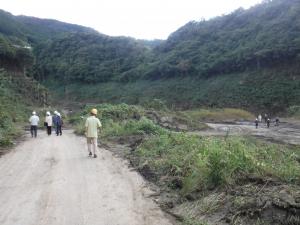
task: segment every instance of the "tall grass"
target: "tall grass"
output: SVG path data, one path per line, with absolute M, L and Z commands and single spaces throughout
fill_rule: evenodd
M 229 185 L 233 184 L 241 178 L 249 175 L 264 176 L 272 177 L 285 182 L 300 183 L 300 166 L 298 161 L 299 151 L 292 151 L 277 145 L 252 143 L 246 139 L 234 137 L 225 139 L 221 138 L 210 138 L 193 136 L 181 133 L 177 134 L 170 133 L 152 137 L 144 142 L 134 153 L 140 158 L 140 166 L 147 162 L 152 170 L 157 172 L 158 176 L 163 176 L 176 177 L 182 180 L 183 184 L 182 193 L 185 194 L 195 191 L 225 185 Z

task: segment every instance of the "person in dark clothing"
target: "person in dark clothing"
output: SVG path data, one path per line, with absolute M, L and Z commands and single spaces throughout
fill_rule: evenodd
M 62 135 L 62 129 L 63 121 L 61 117 L 61 114 L 56 111 L 55 112 L 55 116 L 53 118 L 53 123 L 56 129 L 56 134 L 57 136 Z
M 258 118 L 256 118 L 255 122 L 256 130 L 258 128 L 258 124 L 259 122 Z
M 277 117 L 275 121 L 275 126 L 279 126 L 279 118 Z
M 266 113 L 264 116 L 265 123 L 267 123 L 268 115 Z
M 270 119 L 268 117 L 267 122 L 267 126 L 269 129 L 270 125 Z

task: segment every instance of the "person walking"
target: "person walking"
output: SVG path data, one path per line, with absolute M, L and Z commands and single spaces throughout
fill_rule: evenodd
M 260 114 L 259 113 L 258 118 L 259 123 L 263 122 L 262 121 L 262 115 Z
M 37 135 L 37 129 L 39 121 L 39 117 L 37 116 L 35 110 L 34 112 L 33 110 L 32 115 L 29 119 L 29 120 L 31 127 L 30 129 L 32 138 L 35 137 L 36 139 Z
M 256 130 L 258 128 L 258 124 L 259 122 L 258 118 L 256 118 L 255 123 Z
M 270 119 L 268 117 L 267 122 L 267 126 L 269 129 L 270 125 Z
M 47 111 L 45 119 L 45 121 L 47 128 L 47 132 L 48 136 L 51 135 L 52 131 L 52 127 L 53 121 L 52 117 L 49 111 Z
M 276 117 L 275 124 L 275 126 L 279 126 L 279 122 L 280 122 L 278 117 Z
M 56 135 L 58 136 L 60 135 L 61 137 L 62 133 L 62 129 L 63 121 L 60 113 L 56 111 L 54 113 L 55 115 L 53 117 L 53 124 L 55 127 L 56 131 Z
M 267 123 L 268 115 L 266 113 L 264 116 L 265 123 Z
M 85 134 L 87 139 L 87 143 L 89 154 L 89 156 L 92 156 L 92 147 L 93 149 L 93 157 L 96 158 L 97 158 L 96 151 L 97 147 L 98 129 L 99 128 L 103 126 L 98 118 L 96 118 L 97 113 L 97 109 L 92 109 L 90 113 L 90 116 L 86 119 L 85 126 Z

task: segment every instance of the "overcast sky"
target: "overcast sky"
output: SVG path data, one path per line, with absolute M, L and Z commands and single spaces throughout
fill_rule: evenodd
M 141 39 L 166 39 L 168 35 L 176 30 L 181 26 L 192 20 L 208 19 L 220 15 L 229 13 L 240 7 L 248 8 L 262 1 L 260 0 L 0 0 L 0 8 L 16 15 L 23 15 L 55 19 L 62 21 L 91 27 L 105 34 L 115 36 L 129 36 Z

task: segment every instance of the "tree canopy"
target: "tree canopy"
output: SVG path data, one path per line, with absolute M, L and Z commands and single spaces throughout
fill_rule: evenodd
M 275 101 L 280 105 L 297 104 L 294 100 L 287 97 L 288 85 L 274 85 L 279 88 L 274 92 L 268 91 L 265 82 L 270 81 L 292 83 L 297 84 L 294 88 L 297 93 L 298 89 L 300 53 L 300 2 L 296 0 L 269 0 L 246 10 L 241 8 L 227 15 L 214 18 L 207 21 L 192 21 L 183 26 L 169 36 L 166 41 L 156 40 L 150 41 L 133 39 L 128 37 L 111 37 L 100 33 L 90 28 L 65 23 L 53 20 L 45 20 L 31 17 L 15 16 L 0 10 L 0 66 L 23 68 L 32 66 L 31 75 L 41 82 L 54 81 L 63 86 L 75 83 L 93 85 L 114 82 L 123 85 L 133 83 L 142 83 L 162 80 L 170 90 L 176 89 L 172 84 L 177 85 L 182 79 L 193 81 L 193 84 L 183 83 L 188 86 L 183 90 L 190 93 L 193 99 L 184 99 L 184 101 L 191 101 L 211 105 L 223 105 L 227 102 L 234 105 L 246 107 L 256 102 L 250 95 L 258 91 L 260 96 L 269 93 L 258 105 L 267 105 L 269 101 Z M 214 85 L 208 84 L 212 80 L 217 83 L 219 87 L 232 86 L 233 95 L 237 95 L 233 102 L 225 98 L 221 104 L 219 96 L 212 99 L 215 94 Z M 203 83 L 207 84 L 203 91 L 198 89 L 194 84 Z M 179 92 L 174 101 L 183 102 L 182 96 Z M 230 77 L 235 76 L 234 86 L 226 76 Z M 208 95 L 209 100 L 200 100 Z M 238 96 L 243 96 L 243 100 L 239 100 Z M 163 92 L 158 89 L 158 95 Z M 237 84 L 244 89 L 237 88 Z M 258 87 L 253 90 L 252 85 Z M 255 85 L 251 79 L 256 81 Z

